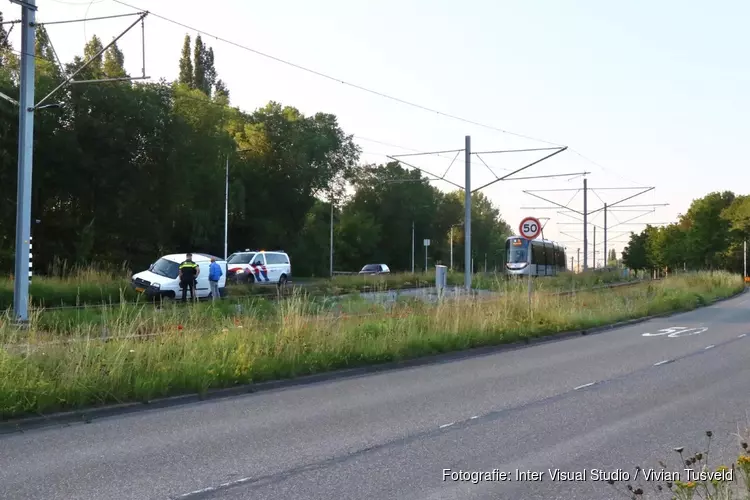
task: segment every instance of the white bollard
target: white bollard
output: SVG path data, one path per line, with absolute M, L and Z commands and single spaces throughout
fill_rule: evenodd
M 441 265 L 436 265 L 436 288 L 439 296 L 443 294 L 444 290 L 447 285 L 447 266 Z

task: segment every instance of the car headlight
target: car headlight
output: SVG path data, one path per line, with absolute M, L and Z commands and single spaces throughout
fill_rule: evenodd
M 238 269 L 236 272 L 236 274 L 241 274 L 245 272 L 245 270 L 243 269 Z
M 151 284 L 152 288 L 156 289 L 160 289 L 160 284 L 156 283 L 153 283 Z

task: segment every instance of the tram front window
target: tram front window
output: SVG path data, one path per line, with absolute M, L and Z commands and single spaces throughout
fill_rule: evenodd
M 517 248 L 515 249 L 511 249 L 508 255 L 508 263 L 527 263 L 527 249 L 523 248 Z
M 525 241 L 519 238 L 520 239 L 514 239 L 507 241 L 506 246 L 507 264 L 519 264 L 528 262 L 528 246 Z

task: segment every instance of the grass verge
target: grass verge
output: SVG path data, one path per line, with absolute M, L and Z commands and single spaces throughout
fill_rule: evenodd
M 52 276 L 34 276 L 30 288 L 30 306 L 52 308 L 77 306 L 145 302 L 144 297 L 139 295 L 130 287 L 129 280 L 130 273 L 125 269 L 112 269 L 91 266 L 57 269 Z M 435 286 L 435 272 L 425 273 L 396 273 L 375 276 L 357 275 L 340 275 L 333 278 L 299 278 L 299 286 L 292 286 L 290 290 L 302 288 L 307 295 L 334 296 L 364 292 L 388 290 L 401 290 Z M 567 273 L 557 276 L 533 280 L 536 291 L 580 289 L 632 279 L 619 271 L 598 271 L 578 274 Z M 229 285 L 228 290 L 229 297 L 236 298 L 277 296 L 277 288 L 272 286 Z M 502 290 L 508 278 L 505 274 L 476 274 L 472 281 L 475 288 L 490 290 Z M 13 304 L 13 278 L 0 279 L 0 310 L 11 308 Z M 448 286 L 463 286 L 464 274 L 450 271 L 447 276 Z
M 663 281 L 607 290 L 587 291 L 570 295 L 537 294 L 529 311 L 525 282 L 505 281 L 502 296 L 485 299 L 456 297 L 433 306 L 414 300 L 397 303 L 386 310 L 344 311 L 323 307 L 300 294 L 264 312 L 251 304 L 244 308 L 207 304 L 195 307 L 169 307 L 149 314 L 146 307 L 132 311 L 116 307 L 101 323 L 77 325 L 68 330 L 66 343 L 50 343 L 50 333 L 34 323 L 22 336 L 5 322 L 0 330 L 5 345 L 0 351 L 0 419 L 116 403 L 144 401 L 175 394 L 204 393 L 210 389 L 284 378 L 517 341 L 577 329 L 590 328 L 633 318 L 674 311 L 688 310 L 744 289 L 741 277 L 722 273 L 697 273 L 674 277 Z M 103 327 L 113 339 L 101 341 Z

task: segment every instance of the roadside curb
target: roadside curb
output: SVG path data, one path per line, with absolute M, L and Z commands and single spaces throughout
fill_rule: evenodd
M 124 415 L 154 409 L 161 409 L 193 403 L 205 402 L 278 389 L 282 389 L 367 375 L 376 373 L 451 362 L 525 348 L 540 344 L 565 340 L 573 337 L 596 334 L 653 320 L 683 314 L 735 298 L 747 292 L 750 288 L 745 288 L 729 296 L 713 300 L 692 309 L 672 311 L 590 328 L 549 334 L 510 343 L 479 347 L 385 363 L 337 370 L 293 378 L 254 383 L 228 388 L 210 390 L 205 395 L 193 394 L 173 396 L 146 402 L 135 402 L 111 405 L 95 408 L 56 413 L 45 416 L 30 417 L 0 422 L 0 436 L 55 425 L 71 425 L 75 423 L 91 423 L 93 419 Z

